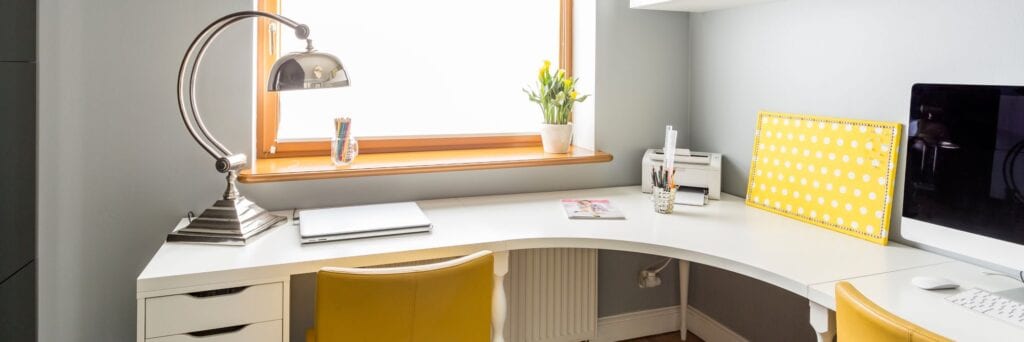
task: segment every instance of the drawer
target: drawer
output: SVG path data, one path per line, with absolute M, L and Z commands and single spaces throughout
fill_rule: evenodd
M 281 319 L 276 321 L 265 322 L 233 327 L 200 332 L 189 334 L 182 334 L 146 339 L 146 342 L 279 342 L 283 340 Z
M 283 283 L 272 283 L 259 285 L 150 298 L 145 300 L 145 338 L 166 336 L 282 319 L 283 315 Z

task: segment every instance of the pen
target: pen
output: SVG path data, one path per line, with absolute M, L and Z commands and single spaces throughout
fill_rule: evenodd
M 664 188 L 664 179 L 663 174 L 664 176 L 664 165 L 660 166 L 659 167 L 658 173 L 659 181 L 659 187 Z

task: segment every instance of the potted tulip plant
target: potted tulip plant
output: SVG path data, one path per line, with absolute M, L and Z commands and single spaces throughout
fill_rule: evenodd
M 590 95 L 579 96 L 575 89 L 578 80 L 567 76 L 565 70 L 560 69 L 552 74 L 550 70 L 551 61 L 544 61 L 543 67 L 539 70 L 538 81 L 536 89 L 524 89 L 530 100 L 538 104 L 541 108 L 544 120 L 541 129 L 541 134 L 544 151 L 548 153 L 567 153 L 571 144 L 573 128 L 570 118 L 575 103 L 582 102 Z

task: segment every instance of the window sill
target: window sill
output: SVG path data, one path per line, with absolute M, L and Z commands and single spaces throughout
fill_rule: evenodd
M 352 165 L 341 167 L 333 165 L 328 156 L 276 158 L 257 160 L 252 168 L 244 170 L 239 174 L 239 181 L 245 183 L 253 183 L 321 179 L 457 171 L 575 164 L 609 162 L 613 157 L 608 153 L 573 147 L 568 154 L 552 154 L 544 153 L 541 146 L 527 147 L 415 152 L 380 153 L 360 155 Z

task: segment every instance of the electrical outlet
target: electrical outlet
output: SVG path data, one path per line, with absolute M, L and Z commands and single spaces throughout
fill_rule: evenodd
M 658 273 L 648 270 L 644 270 L 639 273 L 638 286 L 641 288 L 652 288 L 660 286 L 662 281 Z

